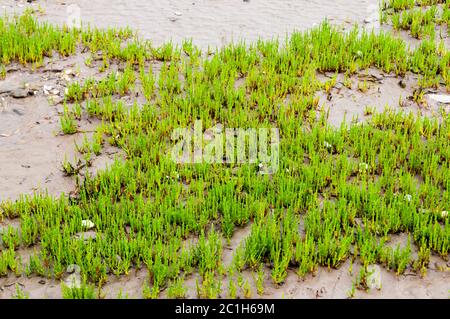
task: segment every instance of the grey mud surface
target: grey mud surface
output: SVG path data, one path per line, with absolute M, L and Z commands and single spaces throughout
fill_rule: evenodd
M 24 0 L 3 0 L 0 5 L 0 9 L 9 12 L 19 12 L 28 7 L 36 8 L 40 6 L 46 11 L 43 19 L 60 24 L 64 23 L 79 9 L 82 23 L 100 27 L 107 27 L 111 26 L 124 27 L 130 26 L 144 38 L 152 40 L 155 45 L 159 45 L 171 40 L 177 44 L 187 38 L 192 38 L 194 43 L 204 48 L 219 46 L 232 41 L 244 40 L 248 42 L 256 41 L 258 38 L 269 39 L 273 37 L 282 37 L 296 30 L 304 30 L 322 22 L 325 17 L 334 22 L 350 24 L 354 23 L 365 24 L 369 27 L 378 27 L 378 0 L 305 0 L 297 1 L 275 0 L 250 0 L 245 2 L 241 0 L 171 0 L 167 1 L 153 0 L 142 1 L 138 0 L 77 0 L 73 1 L 57 0 L 39 0 L 29 4 Z
M 331 22 L 349 28 L 356 23 L 367 28 L 379 29 L 377 0 L 309 0 L 297 1 L 275 0 L 252 0 L 248 2 L 233 0 L 202 0 L 140 1 L 136 0 L 62 1 L 39 0 L 29 3 L 23 0 L 0 0 L 0 10 L 7 13 L 20 12 L 28 7 L 44 9 L 39 19 L 59 24 L 66 23 L 69 16 L 79 7 L 83 23 L 101 27 L 132 27 L 143 37 L 158 45 L 171 40 L 179 44 L 183 39 L 192 38 L 194 43 L 203 48 L 221 46 L 230 42 L 244 40 L 248 43 L 259 39 L 282 38 L 295 30 L 308 29 L 328 18 Z M 83 119 L 80 128 L 81 133 L 69 136 L 61 135 L 59 117 L 64 90 L 70 80 L 82 80 L 90 76 L 102 76 L 94 69 L 86 68 L 82 53 L 73 57 L 47 62 L 43 69 L 35 72 L 16 66 L 9 67 L 6 79 L 0 82 L 0 201 L 17 199 L 23 194 L 46 191 L 52 195 L 69 194 L 76 189 L 75 181 L 62 173 L 61 164 L 64 159 L 73 160 L 76 153 L 74 143 L 82 140 L 84 134 L 90 135 L 98 123 Z M 408 99 L 413 93 L 414 75 L 409 75 L 403 79 L 373 69 L 352 78 L 351 90 L 344 86 L 341 74 L 330 94 L 319 92 L 320 106 L 329 110 L 329 123 L 334 126 L 354 118 L 361 122 L 368 116 L 365 111 L 368 106 L 380 112 L 387 106 L 425 116 L 437 114 L 440 108 L 450 110 L 448 104 L 441 104 L 429 98 L 429 94 L 445 92 L 441 90 L 424 95 L 429 106 L 425 109 Z M 243 271 L 244 280 L 250 282 L 253 298 L 347 298 L 360 268 L 347 262 L 338 270 L 319 268 L 315 275 L 310 274 L 301 280 L 291 268 L 284 284 L 280 286 L 273 285 L 268 275 L 265 280 L 265 293 L 261 296 L 257 295 L 254 280 L 250 271 Z M 450 263 L 433 256 L 430 268 L 424 278 L 412 273 L 399 276 L 381 267 L 382 289 L 367 292 L 356 290 L 354 298 L 450 298 Z M 13 298 L 18 286 L 32 298 L 62 298 L 60 281 L 35 277 L 27 278 L 11 275 L 0 279 L 0 298 Z M 141 269 L 120 277 L 111 276 L 102 290 L 105 298 L 116 298 L 120 295 L 130 298 L 142 298 L 142 288 L 147 277 L 147 270 Z M 237 230 L 229 243 L 224 242 L 223 261 L 225 265 L 231 263 L 233 253 L 245 240 L 251 229 L 251 225 Z M 119 150 L 107 147 L 100 156 L 94 158 L 91 172 L 106 168 L 116 158 L 124 158 Z M 186 277 L 187 298 L 197 298 L 196 287 L 197 274 Z M 34 95 L 19 99 L 10 96 L 13 90 L 25 88 Z M 8 227 L 19 227 L 19 220 L 2 220 L 0 224 L 0 231 Z M 358 91 L 358 83 L 365 80 L 369 86 L 366 92 Z M 32 251 L 24 249 L 19 252 L 25 261 Z M 392 238 L 392 242 L 405 244 L 406 238 Z M 223 279 L 223 297 L 227 297 L 227 281 Z M 43 86 L 51 87 L 53 92 L 49 95 Z M 329 80 L 332 74 L 324 74 L 323 81 Z M 243 297 L 242 291 L 238 290 L 238 296 Z M 162 298 L 168 294 L 163 290 Z M 71 70 L 69 77 L 64 75 Z

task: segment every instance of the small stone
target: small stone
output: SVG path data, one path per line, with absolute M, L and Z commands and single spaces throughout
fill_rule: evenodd
M 408 194 L 405 195 L 405 200 L 409 202 L 411 202 L 412 198 L 412 195 Z
M 406 82 L 405 84 L 404 80 L 400 80 L 398 83 L 401 88 L 406 88 Z
M 31 91 L 35 92 L 36 94 L 41 88 L 41 86 L 37 83 L 33 83 L 31 84 L 27 84 L 25 88 L 27 88 Z
M 444 218 L 446 218 L 448 216 L 449 212 L 447 211 L 442 211 L 441 213 L 441 217 Z
M 65 74 L 64 73 L 61 77 L 64 81 L 69 82 L 71 81 L 71 77 L 70 79 L 69 75 Z
M 339 90 L 343 88 L 343 86 L 344 86 L 342 82 L 337 82 L 335 86 L 334 87 Z
M 29 96 L 30 94 L 30 92 L 28 88 L 24 89 L 16 89 L 12 91 L 11 96 L 14 98 L 25 98 Z
M 43 88 L 45 94 L 48 94 L 53 88 L 52 86 L 48 85 L 44 85 Z
M 383 81 L 384 77 L 383 75 L 375 72 L 370 72 L 369 75 L 370 76 L 377 81 Z
M 83 227 L 89 230 L 90 229 L 94 228 L 95 226 L 95 225 L 92 221 L 88 220 L 82 220 L 82 227 Z
M 46 281 L 42 279 L 38 281 L 38 283 L 43 285 L 46 284 Z
M 372 290 L 372 289 L 376 289 L 380 290 L 382 288 L 381 275 L 381 270 L 379 266 L 377 265 L 368 265 L 367 270 L 368 274 L 366 279 L 368 288 Z
M 58 96 L 50 96 L 49 95 L 48 100 L 49 105 L 57 105 L 63 102 L 65 100 L 62 97 Z
M 182 16 L 182 13 L 178 11 L 176 11 L 175 10 L 174 15 L 178 16 Z
M 450 95 L 444 94 L 429 94 L 428 96 L 432 99 L 440 103 L 446 104 L 450 104 Z
M 326 141 L 324 141 L 324 146 L 327 148 L 332 148 L 332 145 Z

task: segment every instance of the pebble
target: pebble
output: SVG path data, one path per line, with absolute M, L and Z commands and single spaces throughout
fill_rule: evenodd
M 370 76 L 376 80 L 378 81 L 382 81 L 384 78 L 384 76 L 380 74 L 374 72 L 370 72 L 369 75 Z
M 428 96 L 432 99 L 440 103 L 446 104 L 450 104 L 450 95 L 444 94 L 429 94 Z
M 62 73 L 61 78 L 67 82 L 70 82 L 72 79 L 72 77 L 76 77 L 77 75 L 78 74 L 74 73 L 72 69 L 67 69 Z
M 53 87 L 49 85 L 44 85 L 43 88 L 44 94 L 47 95 L 51 94 L 51 92 L 53 89 Z
M 27 87 L 27 89 L 16 89 L 11 92 L 11 96 L 15 98 L 25 98 L 29 96 L 30 95 L 30 91 Z
M 82 220 L 82 226 L 87 229 L 89 229 L 87 230 L 91 229 L 95 227 L 95 225 L 92 221 L 88 220 Z
M 48 103 L 51 105 L 57 105 L 63 102 L 64 100 L 63 98 L 57 95 L 53 95 L 48 97 Z

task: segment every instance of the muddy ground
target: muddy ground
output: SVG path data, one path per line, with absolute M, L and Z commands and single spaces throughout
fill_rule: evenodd
M 41 19 L 56 23 L 66 23 L 69 5 L 79 5 L 82 20 L 100 27 L 115 26 L 119 27 L 130 26 L 142 36 L 158 45 L 171 39 L 177 43 L 186 38 L 193 38 L 194 43 L 202 47 L 215 46 L 238 40 L 254 41 L 259 37 L 266 39 L 285 35 L 295 30 L 304 30 L 320 22 L 326 17 L 346 28 L 358 23 L 367 27 L 379 28 L 377 0 L 257 1 L 210 0 L 134 1 L 43 1 L 1 0 L 0 8 L 8 12 L 20 12 L 27 7 L 42 8 Z M 13 65 L 9 67 L 6 79 L 0 82 L 0 201 L 17 199 L 21 194 L 30 194 L 36 191 L 45 191 L 52 195 L 69 194 L 76 189 L 75 181 L 62 173 L 61 164 L 64 159 L 72 160 L 76 155 L 75 142 L 80 142 L 84 134 L 91 135 L 97 123 L 83 118 L 79 134 L 67 136 L 61 134 L 59 115 L 62 111 L 62 100 L 67 82 L 101 76 L 97 69 L 84 66 L 85 57 L 81 53 L 71 58 L 47 60 L 43 68 L 35 72 Z M 319 92 L 320 105 L 329 110 L 329 123 L 335 126 L 355 118 L 360 122 L 369 117 L 367 106 L 381 112 L 387 106 L 425 116 L 436 115 L 441 107 L 450 112 L 450 105 L 435 100 L 433 94 L 445 94 L 444 90 L 430 91 L 425 95 L 428 107 L 420 106 L 410 100 L 417 79 L 412 75 L 401 78 L 372 69 L 353 78 L 351 88 L 344 86 L 342 76 L 338 77 L 337 83 L 330 93 Z M 276 287 L 267 276 L 264 296 L 258 296 L 255 288 L 252 297 L 271 298 L 347 298 L 359 268 L 348 261 L 338 270 L 319 269 L 317 273 L 300 280 L 292 269 L 284 284 Z M 367 292 L 356 290 L 355 298 L 450 298 L 450 264 L 434 256 L 425 279 L 412 273 L 399 276 L 381 267 L 382 288 Z M 0 279 L 0 298 L 12 298 L 16 291 L 16 284 L 32 298 L 61 298 L 60 282 L 41 278 L 20 278 L 11 275 Z M 103 289 L 106 298 L 116 298 L 121 291 L 130 298 L 142 298 L 142 286 L 148 275 L 144 268 L 119 278 L 111 277 Z M 124 159 L 120 150 L 109 147 L 93 160 L 92 173 L 105 168 L 116 159 Z M 251 228 L 247 227 L 236 231 L 229 244 L 225 243 L 223 258 L 225 264 L 230 262 L 234 251 L 245 239 Z M 189 298 L 196 298 L 196 274 L 186 278 Z M 6 220 L 0 223 L 0 230 L 10 225 L 18 227 L 18 220 Z M 358 89 L 358 83 L 367 80 L 368 88 L 363 92 Z M 254 288 L 254 281 L 250 272 L 244 272 L 244 276 Z M 393 243 L 405 244 L 406 238 L 392 238 Z M 227 281 L 223 280 L 223 297 L 227 297 Z M 24 249 L 21 253 L 24 261 L 31 252 Z M 326 81 L 332 74 L 319 75 Z
M 326 16 L 332 22 L 349 24 L 356 23 L 370 27 L 378 27 L 378 0 L 304 0 L 300 1 L 268 0 L 174 0 L 167 1 L 151 0 L 142 1 L 138 0 L 98 0 L 94 1 L 82 0 L 67 1 L 63 0 L 40 0 L 29 3 L 25 0 L 1 0 L 0 8 L 8 12 L 20 11 L 27 7 L 37 8 L 41 6 L 45 11 L 44 19 L 56 23 L 65 23 L 70 16 L 77 12 L 72 5 L 76 5 L 80 10 L 81 19 L 83 23 L 103 27 L 115 26 L 120 27 L 132 26 L 133 30 L 138 30 L 140 35 L 158 45 L 172 40 L 177 44 L 187 38 L 192 38 L 194 43 L 202 47 L 222 45 L 229 42 L 242 40 L 255 41 L 259 38 L 268 39 L 275 37 L 282 37 L 296 30 L 304 30 L 322 22 Z

